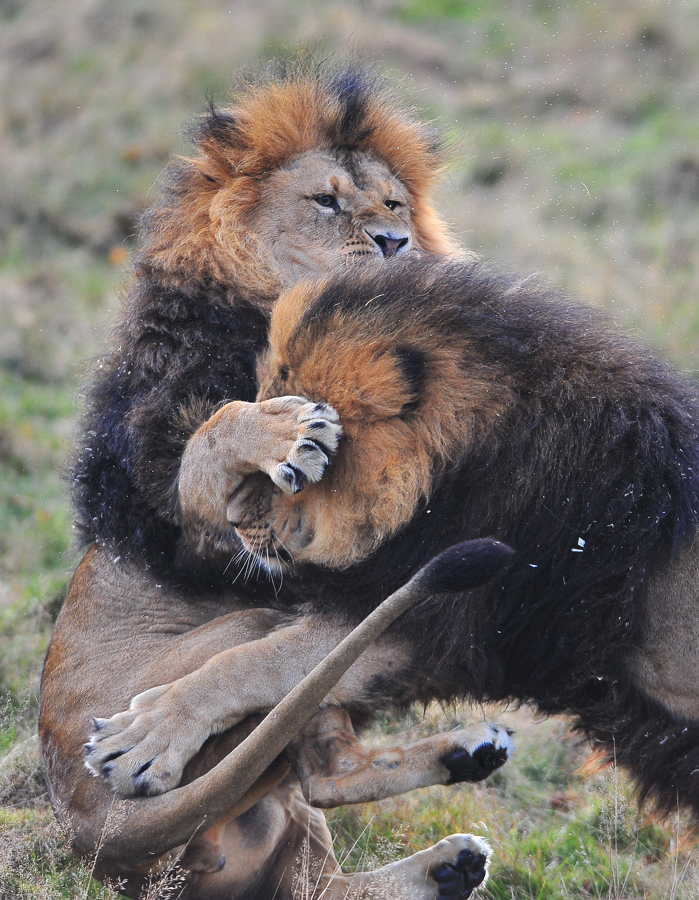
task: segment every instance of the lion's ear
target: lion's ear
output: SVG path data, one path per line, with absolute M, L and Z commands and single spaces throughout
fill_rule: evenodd
M 362 365 L 357 367 L 357 379 L 356 383 L 357 399 L 361 405 L 360 416 L 381 419 L 385 418 L 402 417 L 417 408 L 423 393 L 427 372 L 427 363 L 424 354 L 416 348 L 405 346 L 399 346 L 376 351 L 366 356 Z M 353 361 L 357 362 L 357 357 L 353 354 Z
M 226 174 L 222 167 L 207 156 L 199 158 L 191 158 L 183 157 L 186 161 L 194 167 L 206 181 L 213 185 L 222 186 L 226 180 Z
M 343 422 L 355 421 L 365 423 L 403 416 L 418 406 L 421 397 L 426 370 L 425 360 L 419 352 L 390 346 L 378 346 L 372 341 L 361 342 L 345 338 L 331 329 L 329 334 L 317 341 L 306 356 L 296 360 L 297 366 L 293 374 L 293 391 L 320 401 L 329 402 L 338 412 Z

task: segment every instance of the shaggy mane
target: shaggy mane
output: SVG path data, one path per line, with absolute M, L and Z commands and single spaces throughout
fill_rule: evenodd
M 515 549 L 514 560 L 492 584 L 455 598 L 437 595 L 407 613 L 393 627 L 414 644 L 417 698 L 533 701 L 545 713 L 574 715 L 577 726 L 634 773 L 641 798 L 648 797 L 664 812 L 675 811 L 679 800 L 699 820 L 699 724 L 662 708 L 630 677 L 627 663 L 642 640 L 649 578 L 695 542 L 699 523 L 699 389 L 611 324 L 600 312 L 558 295 L 538 280 L 500 273 L 487 264 L 404 259 L 370 276 L 365 272 L 326 281 L 288 335 L 283 362 L 294 364 L 297 347 L 308 360 L 315 343 L 336 355 L 333 383 L 322 385 L 325 373 L 317 364 L 308 368 L 307 384 L 293 384 L 313 400 L 332 402 L 344 422 L 344 388 L 369 335 L 382 352 L 408 348 L 423 358 L 424 383 L 414 411 L 419 427 L 429 422 L 435 387 L 445 400 L 436 412 L 449 420 L 455 387 L 468 400 L 474 381 L 491 385 L 480 428 L 471 423 L 462 437 L 461 457 L 437 468 L 430 492 L 409 521 L 362 563 L 336 571 L 308 565 L 296 567 L 300 596 L 320 611 L 359 619 L 433 556 L 460 540 L 494 537 Z M 446 352 L 459 362 L 456 375 L 437 360 Z M 374 485 L 371 502 L 383 511 L 390 503 Z M 365 485 L 378 476 L 376 471 L 357 473 L 354 482 Z M 355 447 L 362 442 L 361 425 L 351 436 Z M 430 446 L 429 436 L 413 443 Z
M 304 60 L 297 63 L 277 63 L 242 80 L 230 108 L 211 108 L 192 130 L 197 156 L 175 159 L 165 172 L 162 200 L 143 218 L 143 247 L 133 265 L 133 284 L 124 303 L 108 354 L 96 365 L 93 384 L 87 388 L 87 410 L 73 470 L 73 496 L 78 531 L 85 545 L 96 542 L 113 549 L 115 557 L 135 556 L 165 579 L 185 583 L 228 586 L 237 573 L 226 550 L 214 545 L 206 558 L 197 555 L 183 537 L 177 487 L 180 459 L 188 438 L 224 403 L 231 400 L 254 401 L 256 393 L 256 359 L 266 346 L 270 311 L 282 287 L 263 244 L 243 222 L 258 202 L 265 176 L 309 150 L 363 152 L 381 159 L 409 190 L 415 244 L 430 251 L 449 252 L 456 248 L 431 205 L 429 194 L 443 168 L 444 154 L 435 130 L 417 120 L 370 69 L 358 63 L 346 68 Z
M 234 279 L 256 297 L 277 297 L 280 287 L 256 238 L 243 224 L 244 217 L 258 202 L 264 177 L 309 151 L 363 152 L 381 159 L 410 192 L 412 220 L 418 244 L 425 250 L 440 253 L 454 252 L 456 246 L 432 205 L 431 192 L 444 171 L 445 153 L 439 134 L 397 103 L 397 99 L 378 76 L 360 65 L 340 70 L 327 63 L 317 65 L 307 62 L 272 65 L 262 76 L 256 75 L 241 82 L 231 107 L 217 108 L 212 102 L 208 113 L 192 129 L 191 136 L 200 154 L 196 158 L 180 158 L 168 168 L 166 202 L 145 218 L 148 260 L 184 280 L 196 273 L 207 273 L 217 278 Z

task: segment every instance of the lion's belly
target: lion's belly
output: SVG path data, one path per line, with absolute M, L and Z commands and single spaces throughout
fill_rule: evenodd
M 653 574 L 649 582 L 644 617 L 644 631 L 641 645 L 629 660 L 629 667 L 636 683 L 652 698 L 677 715 L 699 721 L 699 540 L 683 552 L 659 572 Z

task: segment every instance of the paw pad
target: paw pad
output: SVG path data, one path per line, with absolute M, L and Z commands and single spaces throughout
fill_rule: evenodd
M 442 762 L 449 772 L 448 785 L 463 782 L 477 782 L 486 778 L 508 760 L 514 749 L 510 730 L 485 723 L 478 726 L 472 726 L 456 733 L 460 746 L 456 746 L 444 755 Z
M 463 849 L 459 853 L 455 864 L 445 863 L 440 864 L 434 872 L 432 876 L 439 886 L 439 892 L 438 896 L 444 900 L 468 900 L 474 889 L 484 881 L 487 871 L 487 858 L 485 853 L 475 853 L 469 849 Z

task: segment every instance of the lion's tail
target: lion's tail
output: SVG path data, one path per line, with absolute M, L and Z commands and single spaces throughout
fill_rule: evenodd
M 498 573 L 514 554 L 510 548 L 496 540 L 482 539 L 465 542 L 449 548 L 416 573 L 410 581 L 390 596 L 353 630 L 274 708 L 248 737 L 217 765 L 200 778 L 160 796 L 142 798 L 130 804 L 118 834 L 111 835 L 100 851 L 100 859 L 122 859 L 138 846 L 144 856 L 158 856 L 187 841 L 206 824 L 204 830 L 222 818 L 242 814 L 259 800 L 274 782 L 274 770 L 269 770 L 264 780 L 258 780 L 308 720 L 321 702 L 361 653 L 404 611 L 435 593 L 464 591 L 480 585 Z

